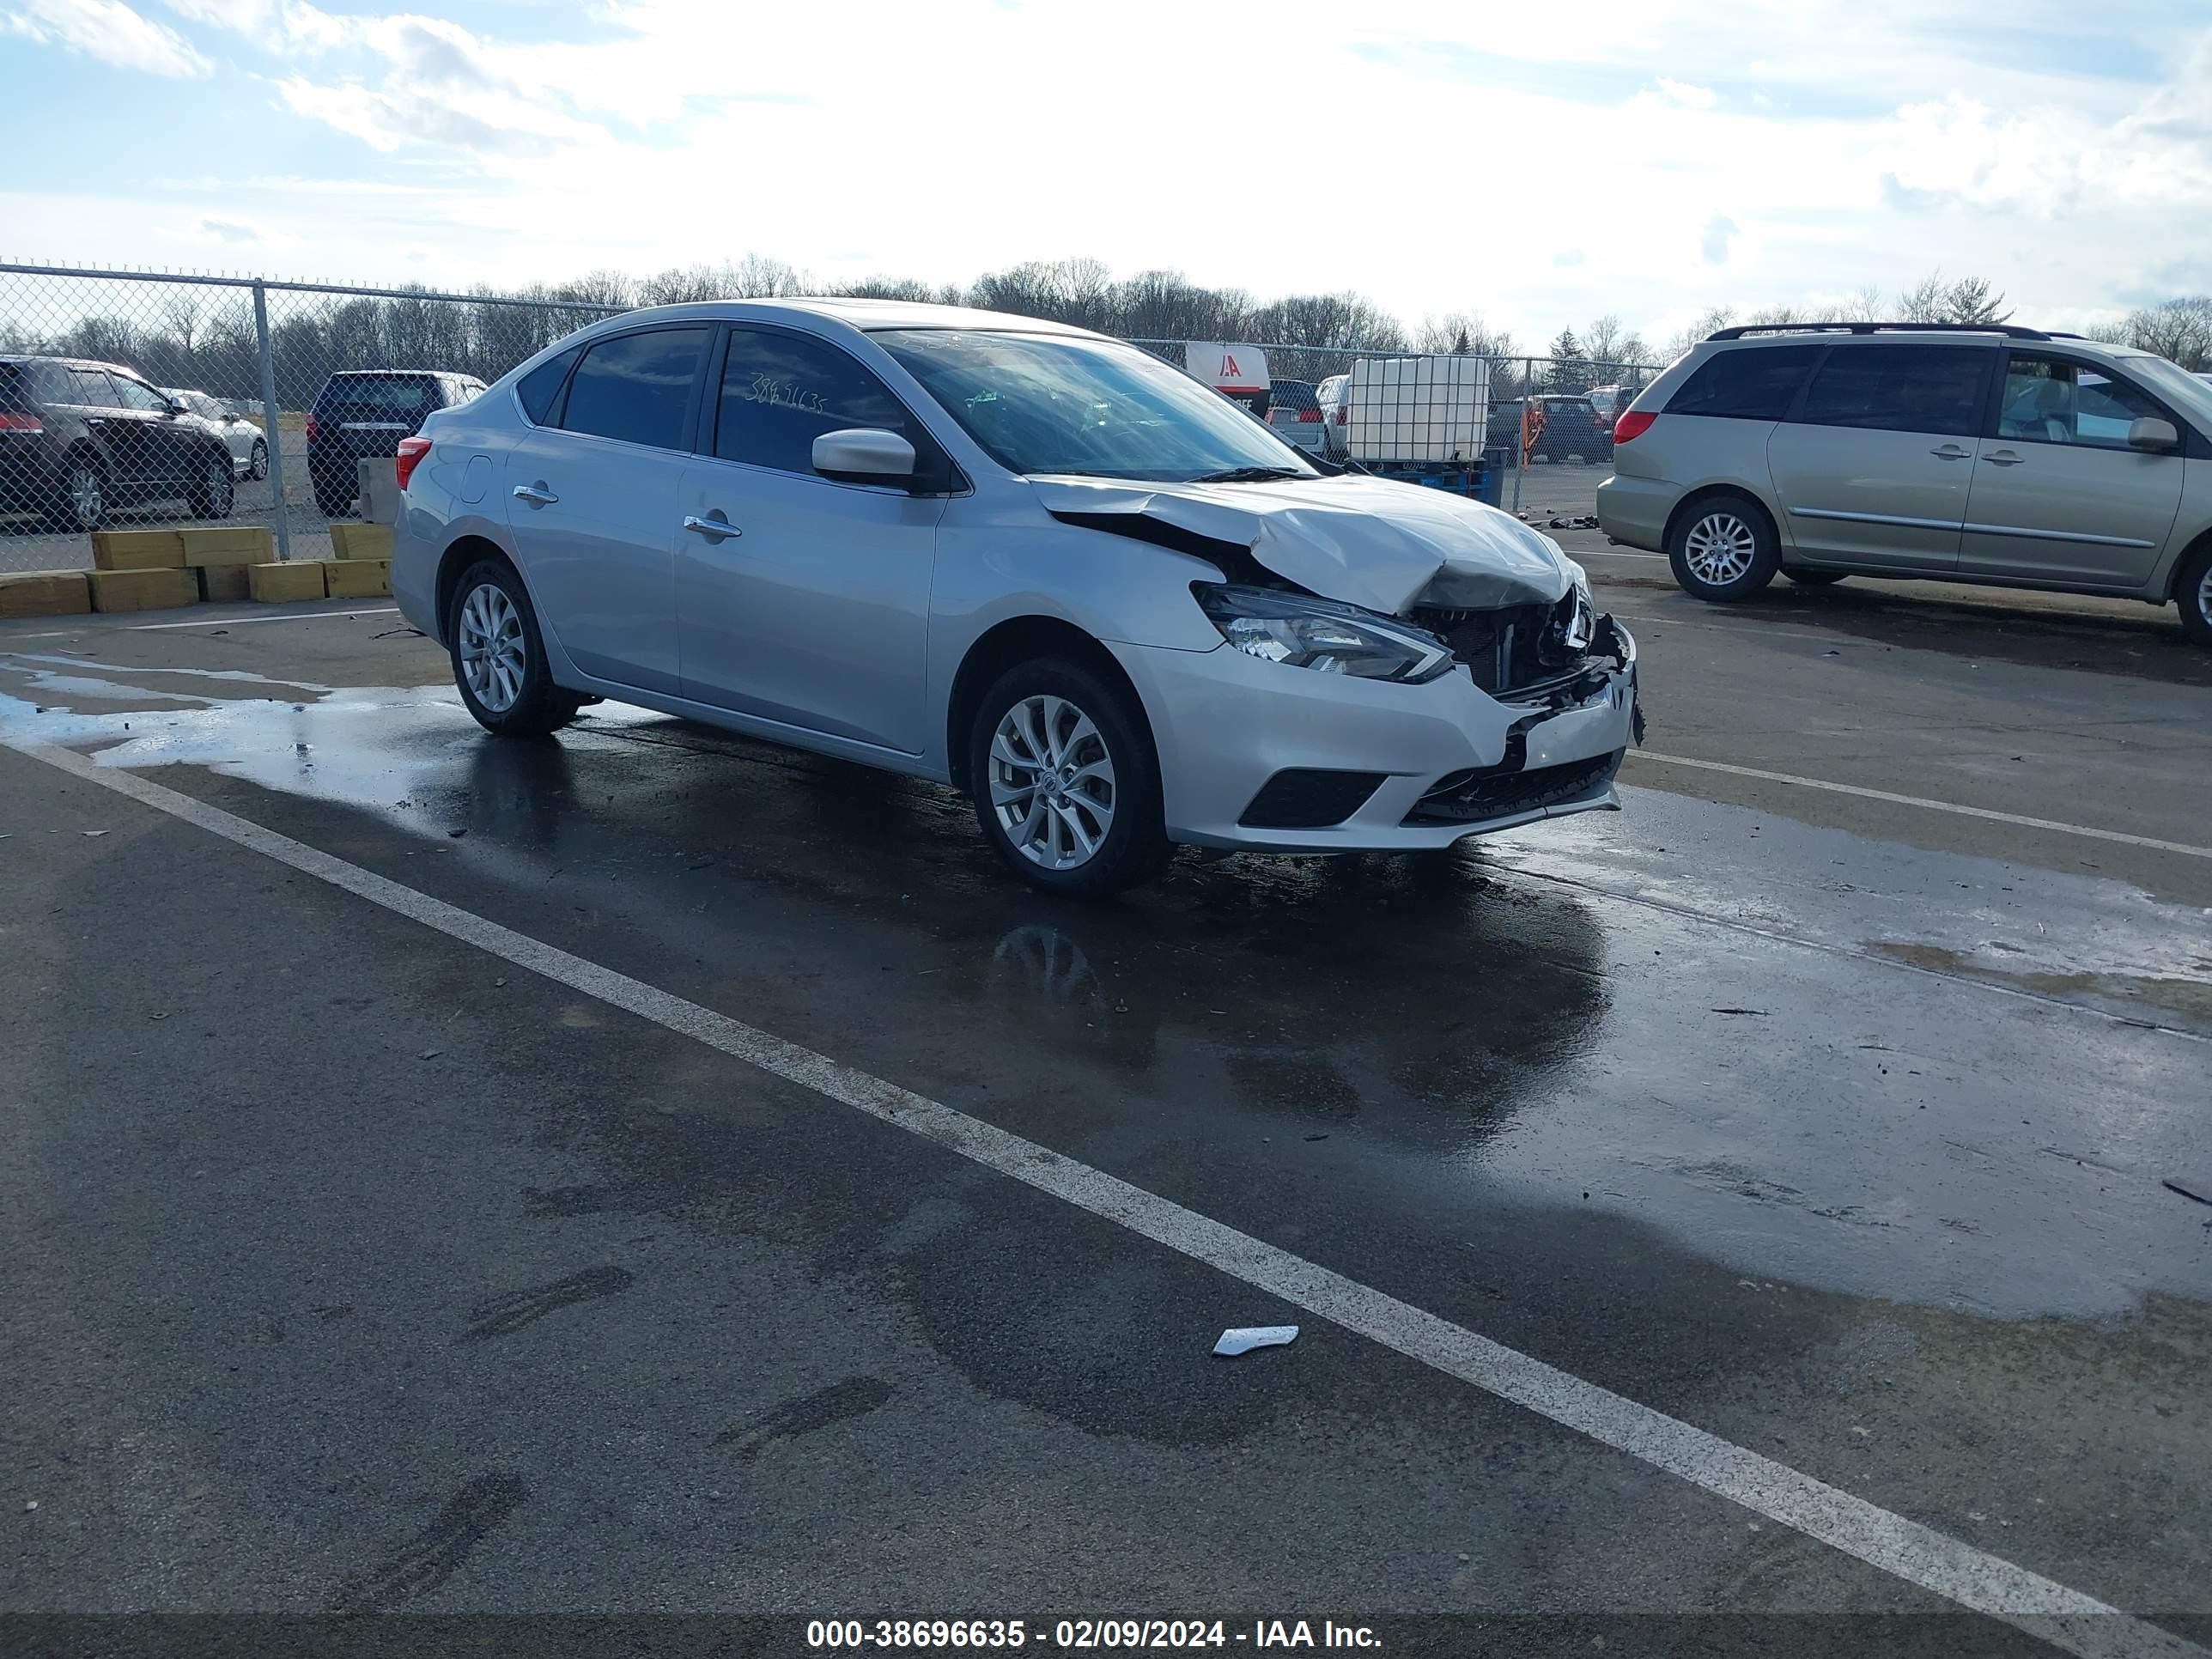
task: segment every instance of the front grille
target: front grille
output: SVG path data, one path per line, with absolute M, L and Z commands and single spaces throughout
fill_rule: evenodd
M 1585 759 L 1531 769 L 1472 769 L 1448 775 L 1417 802 L 1403 822 L 1408 826 L 1477 822 L 1529 811 L 1579 799 L 1610 781 L 1622 762 L 1623 750 Z
M 1328 828 L 1340 823 L 1365 804 L 1386 776 L 1377 773 L 1292 769 L 1277 772 L 1257 793 L 1238 821 L 1243 827 L 1285 830 Z
M 1579 601 L 1572 589 L 1555 604 L 1539 602 L 1477 611 L 1416 605 L 1407 618 L 1443 640 L 1457 660 L 1467 665 L 1476 686 L 1492 696 L 1503 696 L 1571 673 L 1589 656 L 1588 645 L 1578 650 L 1566 644 Z

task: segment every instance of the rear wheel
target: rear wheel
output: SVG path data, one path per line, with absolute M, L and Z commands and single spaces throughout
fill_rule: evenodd
M 1765 513 L 1743 497 L 1714 495 L 1696 498 L 1680 514 L 1669 534 L 1668 550 L 1674 578 L 1686 592 L 1711 602 L 1735 602 L 1752 598 L 1770 585 L 1780 565 L 1776 534 Z
M 2191 639 L 2199 645 L 2212 649 L 2212 538 L 2206 539 L 2185 559 L 2178 580 L 2176 593 L 2182 624 Z
M 573 720 L 584 699 L 552 682 L 543 641 L 526 592 L 511 566 L 488 559 L 469 568 L 455 588 L 446 629 L 456 684 L 471 715 L 487 730 L 501 736 L 543 736 Z
M 198 477 L 189 485 L 188 503 L 196 516 L 205 519 L 221 519 L 230 515 L 235 500 L 235 473 L 228 453 L 210 450 L 200 459 Z
M 269 453 L 265 441 L 258 440 L 252 444 L 247 471 L 248 478 L 256 481 L 265 480 L 269 475 Z
M 47 511 L 48 520 L 55 529 L 66 532 L 83 533 L 98 530 L 106 523 L 109 510 L 108 485 L 104 473 L 94 458 L 85 451 L 73 452 L 64 463 L 58 490 Z
M 1001 676 L 981 700 L 969 735 L 968 776 L 983 836 L 1019 874 L 1041 889 L 1080 897 L 1104 897 L 1149 879 L 1164 868 L 1172 851 L 1164 829 L 1158 762 L 1153 743 L 1133 696 L 1082 664 L 1039 658 L 1017 665 Z

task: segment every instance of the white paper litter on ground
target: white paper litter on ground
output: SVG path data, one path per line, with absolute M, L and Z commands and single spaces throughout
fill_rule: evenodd
M 1233 1357 L 1258 1348 L 1288 1345 L 1298 1336 L 1300 1328 L 1297 1325 L 1255 1328 L 1232 1328 L 1225 1330 L 1212 1351 L 1215 1356 Z

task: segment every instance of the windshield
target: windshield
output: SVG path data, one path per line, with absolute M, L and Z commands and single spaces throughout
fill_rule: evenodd
M 2139 377 L 2148 387 L 2179 407 L 2208 435 L 2212 435 L 2212 385 L 2164 358 L 2130 356 L 2121 361 L 2125 371 Z
M 1017 474 L 1089 476 L 1167 482 L 1254 476 L 1316 477 L 1318 472 L 1251 416 L 1196 380 L 1134 348 L 1098 340 L 966 330 L 899 330 L 872 337 L 915 378 L 969 435 L 999 463 Z

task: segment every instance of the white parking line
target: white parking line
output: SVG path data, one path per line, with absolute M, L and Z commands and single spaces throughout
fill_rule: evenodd
M 2212 859 L 2212 848 L 2115 831 L 1753 768 L 1632 749 L 1632 759 L 1714 772 L 1923 809 L 2204 859 Z
M 156 624 L 134 624 L 126 631 L 156 631 L 163 629 L 203 627 L 228 627 L 243 624 L 307 621 L 337 617 L 348 617 L 399 614 L 397 606 L 375 609 L 354 609 L 256 617 L 214 618 Z
M 198 827 L 446 935 L 899 1128 L 1141 1236 L 1368 1339 L 1656 1467 L 1964 1607 L 2002 1620 L 2083 1659 L 2212 1658 L 2204 1649 L 2065 1586 L 1599 1386 L 987 1122 L 425 894 L 134 774 L 50 744 L 10 744 L 26 756 Z

